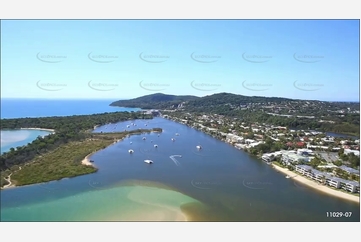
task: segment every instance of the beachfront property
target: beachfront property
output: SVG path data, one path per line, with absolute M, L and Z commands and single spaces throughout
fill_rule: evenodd
M 326 177 L 325 181 L 326 185 L 328 185 L 336 188 L 345 190 L 349 192 L 355 193 L 359 193 L 360 192 L 359 187 L 359 183 L 355 181 L 351 181 L 336 177 Z
M 295 168 L 296 172 L 297 172 L 303 175 L 316 181 L 335 188 L 338 189 L 343 189 L 349 192 L 355 193 L 359 193 L 360 191 L 360 186 L 358 182 L 354 181 L 347 180 L 333 176 L 328 173 L 322 172 L 312 168 L 311 166 L 305 165 L 296 165 Z
M 305 165 L 296 165 L 295 168 L 296 171 L 300 173 L 304 176 L 308 177 L 319 182 L 323 182 L 323 180 L 324 178 L 329 176 L 327 173 L 321 172 L 317 170 L 312 168 L 311 166 Z
M 229 133 L 229 134 L 226 135 L 226 142 L 231 143 L 239 143 L 243 142 L 244 138 L 234 134 Z

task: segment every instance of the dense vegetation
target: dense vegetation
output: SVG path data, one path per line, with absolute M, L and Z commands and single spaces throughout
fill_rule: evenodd
M 112 113 L 107 113 L 87 115 L 77 115 L 61 117 L 50 117 L 28 118 L 5 119 L 1 119 L 1 130 L 8 129 L 31 128 L 39 128 L 54 129 L 58 132 L 66 131 L 67 133 L 71 132 L 75 132 L 87 130 L 91 130 L 97 125 L 103 125 L 109 123 L 115 123 L 121 121 L 139 119 L 152 119 L 152 115 L 146 115 L 142 112 L 110 112 Z
M 238 95 L 230 93 L 219 93 L 203 97 L 169 95 L 158 93 L 129 100 L 122 100 L 114 102 L 109 105 L 114 106 L 138 107 L 146 109 L 156 109 L 167 110 L 180 111 L 184 113 L 201 114 L 217 114 L 232 118 L 237 118 L 246 122 L 257 122 L 290 127 L 295 128 L 316 130 L 326 132 L 326 131 L 354 135 L 360 135 L 360 107 L 359 103 L 353 102 L 329 102 L 310 100 L 300 100 L 276 97 L 248 96 Z M 278 115 L 289 115 L 288 117 Z
M 286 150 L 288 147 L 282 142 L 276 142 L 269 138 L 266 138 L 265 143 L 259 145 L 251 148 L 249 150 L 250 153 L 254 155 L 261 155 L 265 153 L 269 153 L 281 150 Z
M 273 97 L 251 96 L 246 96 L 229 93 L 218 93 L 212 95 L 206 96 L 195 100 L 191 100 L 187 103 L 187 107 L 190 108 L 195 107 L 193 108 L 204 107 L 212 107 L 229 104 L 232 105 L 239 105 L 251 103 L 266 103 L 270 102 L 275 103 L 279 103 L 287 101 L 294 101 L 291 99 L 277 97 Z
M 97 125 L 103 125 L 107 123 L 113 123 L 121 121 L 146 118 L 149 119 L 153 117 L 150 115 L 145 115 L 140 112 L 135 113 L 121 112 L 115 112 L 113 113 L 109 113 L 89 115 L 83 115 L 63 117 L 26 118 L 12 119 L 1 119 L 1 129 L 35 128 L 42 128 L 55 129 L 56 133 L 42 137 L 38 137 L 37 139 L 25 146 L 14 148 L 0 156 L 0 170 L 3 171 L 8 169 L 15 165 L 19 165 L 25 163 L 39 155 L 46 153 L 55 149 L 64 144 L 74 141 L 81 141 L 92 136 L 88 131 L 92 130 Z
M 157 94 L 153 94 L 140 97 L 134 99 L 126 100 L 122 100 L 116 101 L 110 104 L 110 106 L 130 107 L 134 108 L 151 109 L 165 109 L 178 107 L 182 102 L 198 99 L 199 99 L 199 97 L 187 95 L 184 96 L 170 95 L 159 93 L 155 93 Z
M 11 180 L 17 186 L 58 180 L 64 178 L 77 176 L 92 173 L 97 171 L 97 167 L 82 165 L 81 162 L 86 156 L 94 152 L 105 148 L 114 142 L 114 140 L 122 139 L 128 135 L 154 131 L 159 131 L 162 129 L 155 129 L 151 130 L 139 130 L 117 133 L 99 133 L 87 134 L 88 138 L 78 141 L 73 141 L 66 144 L 62 145 L 54 150 L 38 156 L 28 162 L 19 169 L 18 166 L 13 166 Z

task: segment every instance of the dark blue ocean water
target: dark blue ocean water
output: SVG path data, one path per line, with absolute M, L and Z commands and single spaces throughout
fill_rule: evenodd
M 137 111 L 142 109 L 136 108 L 130 108 L 112 107 L 108 105 L 117 100 L 87 100 L 57 99 L 51 100 L 53 99 L 1 99 L 1 118 L 12 118 L 35 117 L 58 116 L 83 115 L 91 114 L 108 112 L 127 111 Z

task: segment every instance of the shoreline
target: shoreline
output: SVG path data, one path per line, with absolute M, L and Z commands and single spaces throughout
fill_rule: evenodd
M 271 164 L 272 167 L 278 171 L 289 176 L 291 180 L 292 179 L 314 189 L 330 195 L 350 201 L 360 203 L 360 197 L 345 193 L 341 191 L 335 190 L 324 185 L 318 183 L 314 181 L 310 180 L 305 177 L 287 169 L 288 168 L 283 168 L 273 164 Z
M 96 153 L 104 149 L 99 149 L 101 150 L 97 150 L 89 154 L 85 157 L 84 158 L 81 162 L 82 165 L 90 166 L 94 166 L 92 167 L 97 168 L 91 161 L 90 163 L 90 156 L 91 156 Z M 111 144 L 104 148 L 105 149 L 112 145 L 117 143 L 123 140 L 124 140 L 125 137 L 124 137 L 120 139 L 118 139 Z
M 81 162 L 82 165 L 91 166 L 97 169 L 97 167 L 91 162 L 90 161 L 90 156 L 104 149 L 100 149 L 93 152 L 92 152 L 85 157 L 84 158 Z M 11 181 L 7 179 L 4 179 L 10 182 L 10 184 L 5 185 L 1 187 L 0 186 L 0 190 L 17 187 L 15 184 L 11 183 Z M 29 129 L 34 130 L 41 130 L 55 132 L 55 130 L 51 129 L 33 128 L 19 128 L 23 130 Z M 104 148 L 105 149 L 112 145 L 113 145 L 123 140 L 130 135 L 132 135 L 133 134 L 128 134 L 128 135 L 119 139 L 118 139 L 111 144 Z M 153 132 L 159 132 L 161 133 L 163 131 L 150 131 Z M 33 184 L 28 184 L 31 185 L 38 184 L 40 183 L 35 183 Z M 19 170 L 21 170 L 21 167 L 19 167 Z M 64 179 L 63 177 L 62 179 Z M 27 186 L 26 184 L 25 186 Z
M 92 152 L 92 153 L 86 156 L 81 162 L 83 165 L 91 166 L 95 167 L 90 161 L 90 159 L 89 159 L 91 155 L 92 155 L 96 152 Z
M 6 185 L 2 186 L 0 190 L 12 188 L 16 187 L 16 186 L 15 184 L 11 182 L 11 175 L 14 173 L 10 173 L 8 177 L 7 177 L 3 179 L 7 181 L 8 182 L 10 182 Z M 22 168 L 20 165 L 18 170 L 21 170 Z
M 46 131 L 55 133 L 55 130 L 53 129 L 39 128 L 19 128 L 22 130 L 33 130 Z
M 271 163 L 271 167 L 280 172 L 287 175 L 292 179 L 310 187 L 317 190 L 330 195 L 336 197 L 346 200 L 358 203 L 360 203 L 360 197 L 346 193 L 342 191 L 335 190 L 331 188 L 324 185 L 320 185 L 320 184 L 314 181 L 310 180 L 305 177 L 287 169 L 288 168 L 283 168 L 278 166 Z M 182 123 L 177 120 L 171 119 L 167 119 L 173 121 L 179 124 L 182 124 L 199 131 L 227 144 L 229 144 L 229 143 L 221 139 L 217 138 L 210 134 L 194 127 Z M 231 143 L 232 147 L 233 147 L 244 152 L 249 155 L 252 155 L 246 150 L 248 149 L 239 149 L 233 145 Z

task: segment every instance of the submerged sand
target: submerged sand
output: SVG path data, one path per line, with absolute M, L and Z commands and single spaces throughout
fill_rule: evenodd
M 335 190 L 331 188 L 308 179 L 296 173 L 285 168 L 280 167 L 276 165 L 272 165 L 275 169 L 287 175 L 292 179 L 310 187 L 322 192 L 326 193 L 330 195 L 358 203 L 360 202 L 360 198 L 357 196 L 346 193 L 341 191 Z
M 96 188 L 90 191 L 63 198 L 56 199 L 51 201 L 47 200 L 15 207 L 2 208 L 1 220 L 4 221 L 189 221 L 186 214 L 181 210 L 181 206 L 195 203 L 201 205 L 202 203 L 190 197 L 176 191 L 155 187 L 149 187 L 150 183 L 146 186 L 140 186 L 136 183 L 131 186 L 120 186 L 105 188 Z

